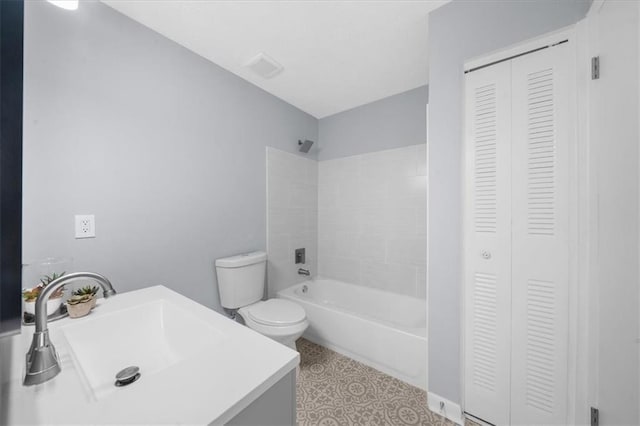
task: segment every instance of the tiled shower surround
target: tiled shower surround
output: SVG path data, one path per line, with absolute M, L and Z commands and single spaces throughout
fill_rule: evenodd
M 403 148 L 383 151 L 319 162 L 318 209 L 318 262 L 320 275 L 338 280 L 422 298 L 426 298 L 426 206 L 427 200 L 426 145 L 416 145 Z
M 268 286 L 269 297 L 274 297 L 278 291 L 305 280 L 304 276 L 297 275 L 298 267 L 309 269 L 313 275 L 317 274 L 318 188 L 318 162 L 272 148 L 267 148 L 267 216 Z M 306 265 L 298 265 L 294 264 L 294 249 L 306 248 Z
M 426 205 L 427 201 L 426 144 L 318 162 L 270 148 L 267 149 L 268 207 L 269 295 L 304 280 L 296 274 L 298 266 L 293 263 L 293 249 L 300 247 L 307 248 L 307 266 L 312 273 L 346 282 L 422 298 L 426 298 Z

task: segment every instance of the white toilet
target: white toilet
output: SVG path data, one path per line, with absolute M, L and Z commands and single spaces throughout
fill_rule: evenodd
M 308 326 L 305 310 L 296 303 L 281 299 L 271 299 L 263 301 L 267 253 L 259 251 L 226 258 L 217 259 L 215 263 L 221 304 L 224 308 L 238 313 L 248 327 L 262 334 L 290 347 L 295 350 L 295 342 L 303 333 Z

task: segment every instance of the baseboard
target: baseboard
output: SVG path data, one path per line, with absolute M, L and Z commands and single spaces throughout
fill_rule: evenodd
M 464 422 L 462 410 L 459 404 L 454 403 L 438 395 L 428 391 L 428 408 L 433 412 L 442 416 L 459 425 L 464 425 Z

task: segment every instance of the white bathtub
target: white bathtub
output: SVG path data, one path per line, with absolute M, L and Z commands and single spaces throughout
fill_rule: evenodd
M 427 374 L 426 304 L 424 300 L 328 279 L 318 278 L 290 287 L 279 292 L 278 297 L 295 301 L 304 307 L 310 324 L 303 336 L 309 340 L 338 352 L 413 385 L 426 390 Z

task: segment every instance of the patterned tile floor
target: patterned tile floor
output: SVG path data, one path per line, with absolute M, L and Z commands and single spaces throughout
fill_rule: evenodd
M 297 381 L 297 421 L 299 426 L 386 425 L 437 425 L 450 426 L 454 424 L 427 409 L 427 397 L 426 392 L 335 352 L 300 338 L 297 342 L 297 348 L 301 355 L 301 361 Z

